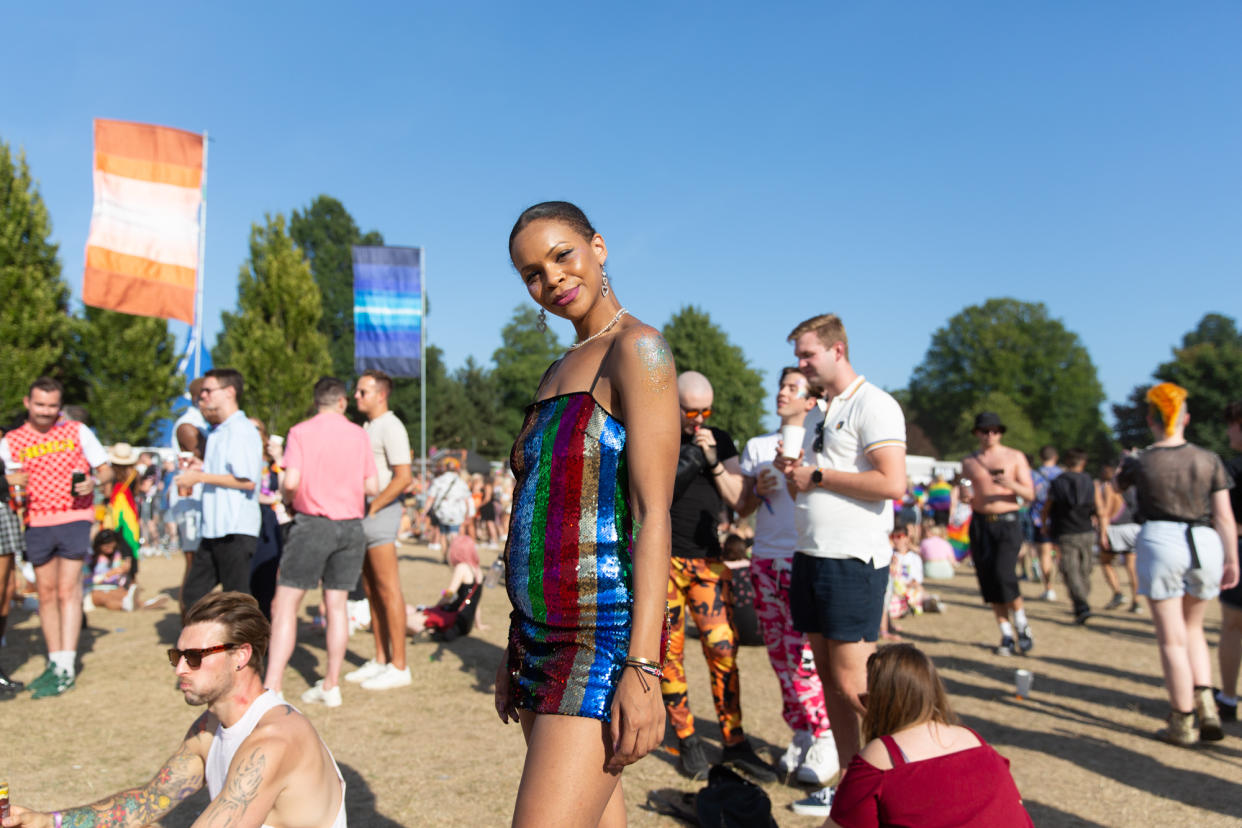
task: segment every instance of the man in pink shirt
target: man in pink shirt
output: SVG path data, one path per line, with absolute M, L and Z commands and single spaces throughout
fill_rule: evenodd
M 362 525 L 366 497 L 378 493 L 378 474 L 366 431 L 346 419 L 347 389 L 342 381 L 327 376 L 316 383 L 313 393 L 318 414 L 290 429 L 286 441 L 284 490 L 297 513 L 282 558 L 272 605 L 272 633 L 265 687 L 281 695 L 284 670 L 296 644 L 296 615 L 305 593 L 322 582 L 328 654 L 326 676 L 302 695 L 302 701 L 334 707 L 341 705 L 339 676 L 348 643 L 347 594 L 357 585 L 365 553 L 365 536 Z

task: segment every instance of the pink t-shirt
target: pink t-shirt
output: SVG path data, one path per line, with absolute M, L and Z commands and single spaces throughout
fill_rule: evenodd
M 293 501 L 294 509 L 300 513 L 342 520 L 363 518 L 365 511 L 364 480 L 378 475 L 368 436 L 362 428 L 336 412 L 323 412 L 291 428 L 287 435 L 284 457 L 286 469 L 300 471 L 300 482 Z
M 946 539 L 930 535 L 921 542 L 919 551 L 923 561 L 955 561 L 955 554 L 952 546 Z

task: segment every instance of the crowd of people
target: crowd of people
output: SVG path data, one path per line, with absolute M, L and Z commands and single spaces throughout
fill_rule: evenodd
M 444 455 L 430 479 L 414 473 L 406 427 L 388 406 L 391 378 L 366 370 L 353 387 L 328 376 L 313 387 L 313 414 L 281 439 L 243 411 L 245 380 L 235 369 L 215 368 L 190 384 L 194 403 L 178 418 L 166 460 L 119 443 L 108 450 L 63 404 L 63 388 L 49 377 L 35 380 L 25 398 L 27 421 L 0 437 L 4 504 L 0 511 L 0 637 L 15 587 L 15 558 L 31 566 L 48 660 L 28 689 L 34 699 L 58 696 L 74 688 L 83 607 L 134 610 L 140 558 L 178 545 L 185 557 L 180 636 L 168 655 L 187 703 L 208 707 L 153 782 L 82 807 L 42 815 L 16 806 L 4 825 L 147 824 L 206 782 L 218 824 L 345 825 L 344 780 L 310 721 L 284 702 L 283 679 L 298 636 L 297 615 L 308 590 L 323 589 L 325 675 L 299 697 L 305 704 L 342 705 L 343 683 L 378 692 L 409 686 L 408 635 L 462 636 L 480 628 L 483 590 L 503 577 L 511 608 L 507 645 L 495 677 L 495 709 L 503 722 L 519 722 L 528 747 L 513 813 L 514 825 L 623 825 L 622 771 L 674 733 L 679 772 L 702 781 L 714 764 L 729 764 L 760 783 L 785 778 L 813 788 L 793 809 L 838 825 L 1029 825 L 1006 760 L 957 719 L 931 659 L 901 639 L 898 619 L 945 608 L 933 585 L 969 566 L 995 619 L 998 656 L 1026 655 L 1036 644 L 1019 586 L 1021 577 L 1039 579 L 1042 600 L 1055 600 L 1055 561 L 1077 624 L 1128 604 L 1113 564 L 1125 563 L 1133 613 L 1143 595 L 1153 618 L 1171 711 L 1163 738 L 1179 746 L 1224 738 L 1220 720 L 1236 718 L 1238 668 L 1242 657 L 1242 587 L 1238 587 L 1238 458 L 1229 463 L 1186 441 L 1185 390 L 1164 382 L 1148 394 L 1154 443 L 1088 476 L 1086 452 L 1044 447 L 1037 465 L 1004 441 L 1005 423 L 992 411 L 975 416 L 977 446 L 952 478 L 946 464 L 916 483 L 907 474 L 905 418 L 898 401 L 854 370 L 844 323 L 833 313 L 806 318 L 788 333 L 795 363 L 781 372 L 775 391 L 776 430 L 738 444 L 711 420 L 716 396 L 709 376 L 677 368 L 664 338 L 622 306 L 607 274 L 608 247 L 580 209 L 550 201 L 525 210 L 508 239 L 513 266 L 541 311 L 570 320 L 578 339 L 539 381 L 506 469 L 466 476 L 460 457 Z M 751 640 L 764 645 L 777 681 L 790 743 L 772 764 L 756 752 L 744 727 L 737 649 Z M 408 606 L 402 592 L 397 543 L 416 537 L 444 556 L 447 585 L 435 606 Z M 698 734 L 686 680 L 686 642 L 691 625 L 700 642 L 722 744 L 718 756 Z M 350 594 L 366 596 L 374 656 L 342 675 L 351 629 Z M 1203 614 L 1218 594 L 1225 612 L 1219 651 L 1222 687 L 1214 694 Z M 1098 559 L 1112 598 L 1100 610 L 1090 601 L 1092 569 Z M 1242 452 L 1241 402 L 1224 412 L 1232 448 Z M 24 690 L 0 671 L 0 694 Z M 505 548 L 485 570 L 478 551 Z M 352 398 L 361 426 L 347 416 Z

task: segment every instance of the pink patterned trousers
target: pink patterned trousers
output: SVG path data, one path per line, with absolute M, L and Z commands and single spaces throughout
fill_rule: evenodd
M 788 558 L 767 559 L 753 558 L 749 570 L 755 592 L 755 610 L 771 664 L 777 676 L 783 702 L 783 718 L 794 731 L 810 731 L 816 738 L 829 729 L 830 724 L 825 705 L 823 689 L 815 665 L 812 652 L 806 635 L 795 630 L 792 620 L 789 597 L 792 561 Z

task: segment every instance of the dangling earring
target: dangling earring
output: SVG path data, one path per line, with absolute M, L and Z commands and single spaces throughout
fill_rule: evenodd
M 602 286 L 601 295 L 605 297 L 609 294 L 610 290 L 608 277 L 606 269 L 601 268 L 602 274 Z
M 541 308 L 539 312 L 536 324 L 537 331 L 543 332 L 547 330 L 546 309 Z

